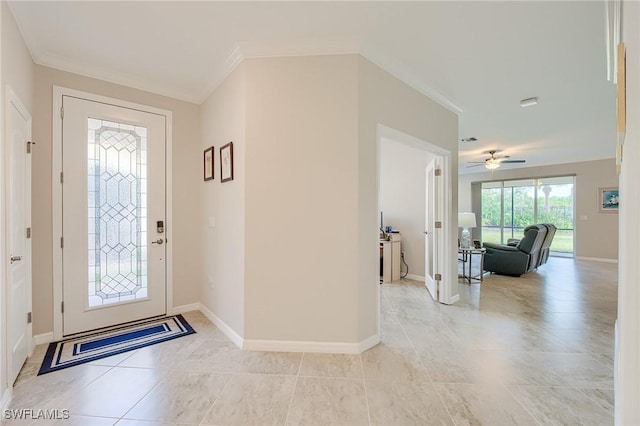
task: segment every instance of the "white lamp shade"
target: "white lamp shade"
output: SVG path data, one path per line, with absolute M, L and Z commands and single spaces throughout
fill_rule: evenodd
M 462 228 L 475 228 L 476 226 L 476 217 L 474 213 L 458 213 L 458 226 Z

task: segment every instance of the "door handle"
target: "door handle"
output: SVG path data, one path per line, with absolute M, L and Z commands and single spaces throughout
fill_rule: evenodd
M 152 244 L 156 244 L 161 245 L 164 243 L 164 239 L 160 238 L 155 241 L 152 241 Z
M 20 256 L 11 256 L 10 259 L 12 265 L 14 262 L 21 261 L 22 259 L 22 257 Z

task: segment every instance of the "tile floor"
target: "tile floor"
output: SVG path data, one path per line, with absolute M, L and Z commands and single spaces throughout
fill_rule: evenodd
M 487 275 L 483 284 L 460 284 L 461 301 L 452 307 L 434 303 L 419 282 L 405 281 L 381 286 L 381 344 L 360 355 L 340 355 L 246 352 L 240 351 L 198 311 L 184 314 L 198 334 L 57 372 L 35 377 L 46 347 L 38 347 L 22 371 L 15 386 L 12 408 L 69 409 L 72 418 L 52 424 L 140 426 L 159 425 L 421 425 L 444 424 L 526 425 L 549 424 L 613 424 L 613 327 L 616 316 L 616 265 L 552 258 L 548 264 L 522 278 Z M 5 420 L 6 425 L 26 423 Z M 31 424 L 51 424 L 41 420 Z

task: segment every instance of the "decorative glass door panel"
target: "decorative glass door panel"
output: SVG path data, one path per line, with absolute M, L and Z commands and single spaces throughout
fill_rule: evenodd
M 88 123 L 88 275 L 88 307 L 102 306 L 106 304 L 130 301 L 147 297 L 147 201 L 146 151 L 147 128 L 89 118 Z
M 62 126 L 62 163 L 64 178 L 62 185 L 62 229 L 64 242 L 62 250 L 63 335 L 67 335 L 159 315 L 166 314 L 166 243 L 164 227 L 156 226 L 158 222 L 165 223 L 165 174 L 166 116 L 160 114 L 114 105 L 115 102 L 101 102 L 70 96 L 62 96 L 64 115 Z

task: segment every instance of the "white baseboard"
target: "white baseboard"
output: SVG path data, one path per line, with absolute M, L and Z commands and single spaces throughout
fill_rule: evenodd
M 374 346 L 380 342 L 378 334 L 374 335 L 358 343 L 326 342 L 293 341 L 273 340 L 267 340 L 245 339 L 239 335 L 228 325 L 205 306 L 199 303 L 199 310 L 235 344 L 240 348 L 244 350 L 275 352 L 296 352 L 321 353 L 358 354 Z
M 359 343 L 359 353 L 361 353 L 375 346 L 379 343 L 380 343 L 380 338 L 379 334 L 375 334 L 364 340 L 360 342 Z
M 417 281 L 424 282 L 425 282 L 425 277 L 423 276 L 411 274 L 407 274 L 405 278 Z
M 457 295 L 452 296 L 448 302 L 442 302 L 445 304 L 450 305 L 454 304 L 459 301 L 460 297 L 459 294 L 455 294 Z
M 49 333 L 45 333 L 33 336 L 34 342 L 36 346 L 38 345 L 50 343 L 54 341 L 53 332 L 47 332 Z
M 586 261 L 590 261 L 608 263 L 618 264 L 618 259 L 599 258 L 591 257 L 580 257 L 576 256 L 575 259 L 577 260 Z
M 237 346 L 242 349 L 244 344 L 244 339 L 239 335 L 228 325 L 205 306 L 203 304 L 199 304 L 199 310 L 217 327 Z
M 197 302 L 195 303 L 173 307 L 172 311 L 172 315 L 175 315 L 196 310 L 200 310 L 201 304 Z
M 244 339 L 243 350 L 262 351 L 285 352 L 325 353 L 338 354 L 359 354 L 379 343 L 379 338 L 377 334 L 357 343 L 329 342 L 297 341 L 271 340 L 262 340 Z
M 4 410 L 8 408 L 12 400 L 12 387 L 8 387 L 5 391 L 0 401 L 0 409 L 4 411 Z

